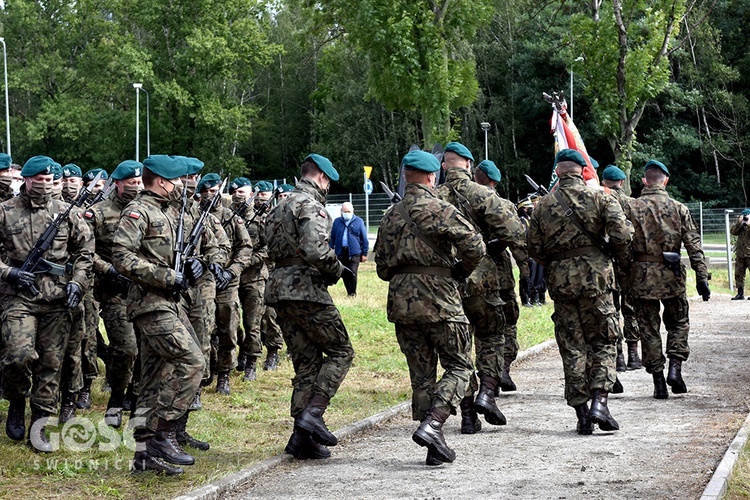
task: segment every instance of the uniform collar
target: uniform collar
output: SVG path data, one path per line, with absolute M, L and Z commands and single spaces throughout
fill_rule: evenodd
M 296 188 L 300 190 L 313 196 L 318 203 L 324 204 L 326 200 L 325 192 L 312 180 L 304 177 L 297 182 Z

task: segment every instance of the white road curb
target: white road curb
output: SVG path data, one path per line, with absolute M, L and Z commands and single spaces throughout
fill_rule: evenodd
M 725 453 L 720 463 L 716 469 L 710 481 L 706 487 L 701 497 L 701 500 L 716 500 L 723 499 L 726 495 L 729 482 L 732 478 L 733 470 L 739 455 L 750 435 L 750 414 L 749 414 Z

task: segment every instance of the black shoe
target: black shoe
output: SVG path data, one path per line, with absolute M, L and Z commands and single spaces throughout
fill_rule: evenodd
M 666 382 L 671 388 L 673 394 L 683 394 L 688 392 L 684 381 L 681 375 L 681 368 L 682 360 L 671 358 L 670 360 L 668 374 Z
M 744 288 L 742 287 L 738 287 L 738 291 L 737 295 L 732 298 L 731 300 L 744 300 Z
M 41 423 L 50 415 L 46 412 L 32 412 L 31 420 L 28 435 L 27 445 L 31 447 L 36 453 L 50 453 L 54 451 L 52 446 L 47 437 L 45 431 L 45 426 Z
M 216 391 L 219 394 L 230 395 L 229 372 L 218 372 Z
M 659 371 L 652 374 L 654 385 L 654 390 L 653 397 L 656 399 L 668 399 L 667 385 L 664 376 L 663 371 Z
M 619 430 L 619 424 L 611 415 L 607 406 L 608 394 L 607 392 L 600 390 L 593 390 L 592 404 L 589 413 L 589 420 L 593 423 L 598 424 L 600 430 L 605 431 L 614 431 Z
M 247 382 L 251 382 L 256 380 L 257 379 L 257 375 L 255 363 L 251 363 L 253 364 L 247 366 L 244 371 L 243 381 Z
M 246 357 L 241 355 L 238 358 L 237 362 L 236 371 L 240 372 L 244 372 L 246 365 Z
M 104 420 L 107 426 L 119 429 L 122 425 L 123 409 L 122 407 L 111 407 L 106 410 Z
M 462 417 L 461 424 L 461 434 L 474 434 L 481 431 L 482 425 L 477 413 L 472 406 L 472 408 L 465 410 L 462 407 L 461 416 Z
M 315 442 L 310 434 L 295 428 L 285 448 L 285 452 L 300 460 L 311 459 L 325 459 L 330 458 L 331 454 L 330 450 L 324 446 Z
M 482 414 L 487 422 L 492 425 L 506 425 L 507 422 L 505 417 L 499 409 L 497 408 L 494 397 L 494 390 L 491 390 L 484 386 L 481 386 L 476 399 L 474 402 L 474 408 L 478 413 Z
M 160 458 L 171 464 L 180 465 L 193 465 L 195 461 L 194 457 L 186 453 L 180 446 L 176 439 L 175 430 L 158 430 L 154 435 L 147 443 L 147 451 L 149 455 Z
M 264 363 L 263 370 L 268 371 L 275 371 L 278 366 L 279 359 L 278 355 L 276 351 L 269 351 L 266 359 Z
M 193 400 L 190 404 L 188 408 L 188 411 L 198 411 L 202 409 L 201 396 L 202 389 L 199 388 L 199 389 L 195 396 Z
M 65 401 L 62 403 L 58 421 L 59 425 L 62 425 L 74 418 L 76 418 L 76 406 L 75 401 L 71 400 L 69 401 Z
M 616 360 L 616 371 L 619 372 L 623 372 L 627 371 L 627 366 L 625 362 L 624 354 L 620 351 L 617 355 Z
M 172 476 L 181 474 L 184 472 L 182 468 L 178 467 L 173 467 L 160 458 L 151 456 L 148 452 L 144 451 L 136 452 L 136 453 L 131 466 L 131 473 L 135 474 L 145 472 L 152 472 L 158 475 L 163 475 Z
M 591 435 L 593 432 L 593 423 L 589 419 L 589 410 L 588 406 L 585 402 L 584 404 L 578 405 L 574 407 L 576 412 L 577 418 L 578 420 L 576 428 L 579 435 Z
M 206 451 L 210 449 L 210 443 L 203 441 L 198 440 L 189 434 L 185 429 L 181 431 L 177 431 L 175 434 L 176 439 L 179 445 L 189 447 L 203 451 Z
M 307 406 L 295 421 L 295 427 L 311 435 L 314 440 L 320 444 L 327 446 L 335 446 L 339 443 L 337 437 L 329 431 L 322 417 L 324 411 L 320 408 L 312 407 Z
M 128 397 L 126 397 L 123 401 L 122 406 L 122 410 L 126 412 L 131 411 L 134 407 L 135 406 L 133 401 Z
M 433 447 L 434 457 L 443 462 L 453 462 L 456 456 L 455 451 L 448 447 L 442 431 L 442 427 L 443 423 L 436 419 L 432 415 L 428 415 L 412 435 L 412 439 L 419 445 L 424 447 L 428 447 L 428 451 Z
M 425 464 L 428 466 L 438 466 L 443 464 L 443 462 L 440 458 L 434 446 L 428 446 L 428 450 Z
M 25 422 L 25 412 L 26 402 L 25 398 L 19 398 L 10 401 L 8 416 L 6 423 L 6 433 L 9 438 L 15 441 L 23 441 L 26 433 Z
M 616 378 L 616 380 L 614 384 L 611 392 L 614 394 L 620 394 L 624 392 L 624 390 L 623 386 L 619 380 L 619 378 Z
M 642 362 L 639 356 L 638 351 L 638 342 L 628 342 L 628 355 L 627 370 L 636 370 L 642 368 Z
M 502 392 L 512 392 L 517 390 L 516 386 L 511 377 L 510 376 L 508 371 L 503 370 L 501 373 L 501 377 L 500 381 L 499 386 Z
M 88 381 L 81 390 L 78 395 L 78 400 L 76 404 L 78 409 L 83 409 L 87 410 L 91 408 L 91 390 L 90 386 L 92 382 Z

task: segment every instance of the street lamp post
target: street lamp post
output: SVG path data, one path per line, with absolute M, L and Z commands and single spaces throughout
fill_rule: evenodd
M 569 115 L 572 120 L 573 118 L 573 65 L 571 65 L 570 72 L 570 100 Z M 580 56 L 574 60 L 573 63 L 582 61 L 584 60 L 583 56 Z
M 139 162 L 139 100 L 139 95 L 142 88 L 142 83 L 133 83 L 133 87 L 135 88 L 136 92 L 136 115 L 135 154 L 135 160 Z
M 144 87 L 140 89 L 146 94 L 147 108 L 147 121 L 146 125 L 147 139 L 147 156 L 150 156 L 150 97 L 149 93 Z
M 480 125 L 484 132 L 485 152 L 485 160 L 488 160 L 488 131 L 491 127 L 490 123 L 486 122 L 481 122 Z
M 4 83 L 5 103 L 6 125 L 6 131 L 7 153 L 10 157 L 11 155 L 10 123 L 9 120 L 9 98 L 8 81 L 7 60 L 7 56 L 6 45 L 3 37 L 0 37 L 0 43 L 2 43 L 3 49 L 4 73 Z

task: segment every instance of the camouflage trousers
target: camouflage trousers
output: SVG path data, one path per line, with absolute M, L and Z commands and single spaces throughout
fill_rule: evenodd
M 594 297 L 588 297 L 566 301 L 558 300 L 554 302 L 554 311 L 552 318 L 555 325 L 555 334 L 564 369 L 565 379 L 565 395 L 568 405 L 575 406 L 585 403 L 590 399 L 592 391 L 597 389 L 610 392 L 616 379 L 615 361 L 616 357 L 616 343 L 619 336 L 619 323 L 611 292 Z
M 406 358 L 409 369 L 412 391 L 412 418 L 421 422 L 427 415 L 431 408 L 436 407 L 448 409 L 454 414 L 465 394 L 473 371 L 471 360 L 471 332 L 468 324 L 453 322 L 439 322 L 426 324 L 408 324 L 396 323 L 395 330 L 399 345 Z M 442 378 L 437 381 L 437 367 L 439 361 L 444 370 Z
M 2 364 L 4 368 L 3 389 L 5 399 L 23 399 L 31 389 L 30 403 L 33 410 L 43 411 L 53 414 L 57 412 L 58 407 L 63 360 L 70 332 L 71 322 L 71 312 L 65 303 L 57 304 L 41 304 L 28 302 L 21 297 L 11 296 L 2 302 L 2 335 L 5 348 Z
M 262 317 L 261 324 L 261 341 L 268 351 L 274 350 L 279 352 L 283 347 L 283 335 L 277 321 L 277 314 L 275 309 L 270 306 L 265 306 L 265 310 Z
M 239 293 L 242 309 L 242 322 L 244 331 L 240 342 L 241 350 L 241 354 L 254 361 L 261 357 L 262 353 L 261 325 L 264 312 L 266 308 L 264 298 L 265 285 L 266 281 L 261 279 L 241 283 Z
M 664 305 L 663 321 L 667 331 L 667 340 L 666 353 L 668 358 L 673 358 L 685 361 L 689 358 L 690 351 L 688 343 L 689 327 L 689 305 L 686 295 L 660 300 L 652 300 L 637 298 L 633 298 L 633 305 L 638 312 L 638 322 L 641 335 L 642 347 L 642 362 L 648 373 L 663 371 L 666 363 L 663 351 L 660 330 L 661 321 L 660 314 L 660 304 Z
M 84 315 L 83 320 L 85 324 L 82 345 L 82 369 L 84 379 L 91 381 L 97 378 L 99 372 L 97 356 L 97 339 L 102 336 L 99 330 L 99 302 L 95 300 L 92 289 L 91 288 L 85 293 L 82 301 L 84 308 Z
M 208 271 L 197 281 L 196 285 L 190 288 L 187 292 L 189 299 L 180 301 L 192 326 L 198 343 L 205 358 L 203 381 L 208 380 L 210 372 L 211 338 L 216 327 L 216 292 L 215 281 L 212 274 Z
M 734 264 L 735 270 L 735 286 L 738 288 L 744 288 L 746 271 L 750 268 L 750 257 L 737 257 Z
M 338 309 L 334 306 L 304 301 L 281 301 L 274 304 L 281 329 L 294 366 L 295 376 L 292 381 L 293 389 L 291 401 L 291 416 L 295 418 L 303 411 L 314 394 L 319 394 L 330 399 L 334 396 L 349 370 L 355 355 L 346 329 Z
M 113 392 L 125 391 L 133 378 L 133 372 L 138 352 L 138 345 L 134 328 L 127 316 L 127 299 L 121 295 L 109 295 L 105 294 L 102 298 L 101 316 L 105 326 L 109 341 L 109 363 L 106 374 L 107 381 Z
M 505 342 L 503 353 L 504 358 L 516 359 L 519 351 L 519 344 L 517 338 L 517 324 L 520 314 L 517 296 L 514 288 L 503 290 L 500 291 L 500 298 L 506 303 L 501 306 L 505 321 L 505 325 L 503 329 L 503 333 Z
M 480 377 L 485 376 L 493 378 L 499 382 L 503 366 L 505 343 L 504 331 L 506 322 L 503 311 L 503 305 L 489 303 L 482 297 L 470 297 L 463 299 L 464 311 L 470 322 L 476 346 L 476 368 Z M 464 396 L 473 396 L 478 389 L 476 377 L 472 376 L 468 387 Z
M 239 286 L 236 279 L 231 285 L 223 291 L 217 292 L 216 297 L 216 332 L 218 337 L 217 360 L 217 372 L 226 372 L 235 368 L 237 364 L 237 332 L 239 328 L 240 319 Z
M 613 291 L 613 301 L 618 312 L 622 314 L 623 320 L 623 326 L 618 343 L 624 339 L 627 342 L 638 342 L 640 338 L 639 328 L 634 308 L 632 304 L 633 299 L 628 294 L 617 291 Z
M 133 327 L 140 332 L 141 381 L 136 413 L 139 418 L 134 433 L 136 440 L 142 441 L 151 437 L 155 430 L 159 419 L 174 421 L 183 416 L 198 390 L 205 367 L 205 359 L 188 318 L 182 310 L 175 304 L 174 310 L 154 311 L 133 318 Z
M 82 301 L 77 308 L 71 311 L 71 326 L 63 360 L 61 380 L 61 390 L 65 392 L 76 393 L 82 389 L 83 385 L 82 358 L 82 344 L 85 333 L 84 308 Z

